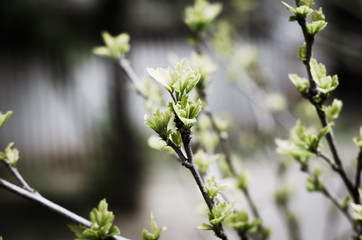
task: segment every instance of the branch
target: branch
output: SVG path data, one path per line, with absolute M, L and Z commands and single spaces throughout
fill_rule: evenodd
M 357 169 L 355 181 L 355 187 L 357 190 L 360 186 L 360 182 L 362 169 L 362 148 L 361 148 L 357 158 Z
M 0 187 L 21 197 L 25 199 L 30 200 L 39 204 L 53 211 L 58 214 L 63 216 L 75 223 L 90 228 L 92 223 L 88 220 L 74 213 L 55 203 L 54 203 L 40 195 L 39 193 L 30 188 L 32 191 L 20 187 L 5 180 L 1 178 L 0 179 Z M 111 239 L 118 240 L 131 240 L 126 238 L 116 235 L 111 238 Z
M 140 80 L 130 65 L 130 63 L 125 59 L 121 58 L 118 63 L 121 69 L 125 74 L 131 85 L 137 94 L 143 98 L 143 99 L 147 99 L 147 96 L 144 95 L 141 89 L 140 84 Z
M 36 193 L 36 191 L 32 188 L 29 185 L 24 179 L 17 169 L 18 168 L 14 167 L 10 164 L 4 161 L 2 161 L 11 172 L 16 178 L 17 179 L 24 189 L 30 192 Z
M 300 27 L 301 27 L 306 45 L 306 60 L 303 62 L 306 68 L 308 76 L 309 83 L 309 87 L 305 97 L 315 106 L 316 110 L 322 126 L 326 127 L 328 124 L 325 113 L 320 108 L 319 103 L 316 103 L 313 99 L 314 96 L 318 95 L 318 90 L 315 82 L 313 79 L 311 72 L 310 62 L 312 54 L 312 46 L 314 42 L 314 35 L 309 34 L 307 30 L 306 24 L 306 20 L 304 18 L 300 18 L 297 20 Z M 332 129 L 326 134 L 327 141 L 332 154 L 335 165 L 333 169 L 339 174 L 352 197 L 355 203 L 358 204 L 360 203 L 360 199 L 358 191 L 353 185 L 351 181 L 349 180 L 345 171 L 341 160 L 339 156 L 337 148 L 335 142 Z M 298 7 L 300 1 L 296 0 L 297 5 Z

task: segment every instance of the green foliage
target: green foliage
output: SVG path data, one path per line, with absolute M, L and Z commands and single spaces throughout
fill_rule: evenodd
M 130 38 L 128 34 L 126 33 L 122 33 L 116 36 L 112 36 L 106 31 L 102 33 L 102 37 L 105 44 L 105 46 L 96 47 L 93 49 L 93 53 L 98 56 L 107 57 L 115 59 L 119 59 L 123 58 L 126 53 L 130 50 L 130 46 L 129 44 Z
M 307 60 L 306 45 L 306 44 L 304 41 L 303 45 L 298 48 L 298 57 L 302 62 L 303 60 L 303 62 Z M 298 89 L 299 91 L 299 88 Z
M 315 2 L 314 4 L 314 0 L 302 0 L 299 2 L 299 6 L 306 6 L 310 8 L 312 8 L 313 5 L 314 7 Z
M 187 7 L 185 10 L 185 14 L 184 21 L 192 31 L 198 32 L 202 32 L 206 30 L 209 25 L 220 13 L 222 9 L 222 5 L 219 3 L 214 3 L 212 4 L 205 0 L 195 0 L 195 4 L 192 6 Z
M 206 230 L 213 230 L 217 228 L 225 219 L 232 215 L 235 204 L 235 202 L 230 203 L 224 202 L 222 202 L 215 205 L 211 212 L 208 213 L 209 220 L 209 224 L 204 223 L 198 227 L 199 229 Z
M 291 196 L 291 190 L 289 188 L 285 187 L 281 188 L 276 192 L 274 197 L 275 199 L 276 204 L 280 206 L 286 206 L 287 202 L 288 203 Z
M 313 129 L 306 129 L 302 124 L 300 120 L 298 120 L 295 127 L 290 131 L 290 135 L 288 140 L 284 140 L 276 139 L 277 149 L 277 153 L 284 154 L 292 156 L 295 159 L 304 167 L 306 167 L 308 163 L 309 158 L 318 152 L 318 150 L 320 147 L 320 140 L 329 132 L 331 124 L 323 128 L 317 133 L 314 132 Z
M 205 115 L 200 115 L 198 118 L 198 122 L 197 127 L 195 133 L 197 140 L 201 145 L 201 146 L 207 150 L 212 151 L 213 151 L 219 142 L 219 138 L 217 134 L 215 132 L 212 127 L 212 124 L 209 118 Z
M 327 121 L 330 122 L 335 119 L 337 119 L 339 115 L 343 105 L 342 101 L 338 100 L 339 99 L 334 99 L 331 105 L 329 106 L 322 106 L 322 109 L 326 114 Z
M 243 211 L 238 211 L 228 218 L 226 222 L 226 225 L 236 230 L 240 236 L 255 232 L 260 225 L 261 221 L 257 219 L 250 222 L 249 219 L 247 212 Z
M 159 137 L 154 135 L 149 137 L 147 142 L 150 148 L 157 150 L 160 150 L 165 151 L 171 154 L 174 154 L 174 150 L 170 147 L 168 146 L 166 142 Z
M 207 192 L 209 196 L 212 201 L 215 201 L 216 198 L 218 194 L 219 194 L 224 190 L 227 188 L 224 186 L 219 186 L 218 182 L 216 181 L 215 176 L 210 177 L 212 178 L 207 178 L 205 181 L 205 187 Z
M 351 203 L 352 209 L 354 210 L 354 214 L 353 216 L 354 220 L 362 221 L 362 205 L 353 203 Z
M 170 121 L 172 118 L 172 113 L 168 110 L 161 112 L 158 108 L 153 115 L 154 116 L 145 116 L 145 125 L 146 125 L 154 130 L 163 140 L 167 142 L 171 133 L 171 131 L 168 126 L 169 126 Z
M 4 152 L 0 152 L 0 160 L 2 160 L 14 167 L 16 167 L 16 165 L 19 159 L 19 151 L 15 148 L 12 149 L 12 146 L 15 144 L 12 142 L 10 143 L 9 143 L 7 147 L 6 147 Z
M 152 111 L 153 110 L 155 106 L 164 104 L 164 100 L 162 96 L 162 91 L 157 84 L 154 83 L 151 79 L 146 77 L 147 78 L 143 78 L 141 84 L 141 88 L 140 90 L 145 97 L 146 98 L 145 107 L 148 111 Z
M 200 99 L 196 102 L 192 101 L 193 100 L 188 101 L 188 96 L 184 94 L 181 101 L 177 102 L 177 104 L 173 103 L 169 104 L 170 108 L 174 111 L 177 116 L 182 122 L 183 123 L 185 128 L 189 129 L 197 122 L 196 118 L 201 110 L 202 106 L 202 103 Z
M 1 128 L 10 117 L 12 115 L 12 111 L 10 111 L 6 112 L 5 114 L 2 114 L 0 111 L 0 130 Z
M 352 196 L 348 195 L 341 201 L 341 205 L 346 212 L 349 208 L 351 203 L 351 197 Z
M 353 140 L 358 147 L 362 149 L 362 125 L 360 128 L 360 138 L 355 137 Z
M 144 228 L 142 232 L 142 240 L 158 240 L 162 232 L 168 228 L 164 227 L 163 227 L 159 229 L 158 230 L 158 226 L 155 220 L 154 219 L 152 212 L 150 215 L 150 221 L 151 231 L 153 232 L 150 232 Z
M 210 164 L 214 161 L 215 161 L 216 157 L 217 156 L 209 156 L 204 150 L 200 149 L 198 149 L 198 150 L 194 155 L 194 160 L 195 164 L 200 172 L 205 173 L 206 173 L 208 169 Z
M 115 226 L 113 226 L 114 216 L 112 212 L 108 211 L 108 204 L 104 198 L 99 204 L 97 210 L 95 207 L 90 213 L 91 228 L 87 228 L 83 226 L 77 225 L 69 225 L 70 229 L 74 232 L 77 237 L 75 240 L 105 240 L 111 237 L 120 233 L 119 229 Z
M 319 8 L 319 10 L 314 10 L 312 17 L 312 22 L 319 21 L 323 21 L 325 20 L 325 16 L 322 10 L 322 8 Z
M 320 21 L 314 21 L 311 23 L 309 23 L 306 25 L 308 33 L 311 35 L 314 35 L 321 31 L 326 27 L 327 24 L 328 23 L 323 20 L 318 20 Z
M 295 86 L 298 90 L 298 91 L 302 93 L 306 93 L 307 90 L 309 85 L 308 80 L 305 78 L 300 78 L 298 75 L 294 74 L 289 74 L 288 76 L 290 80 Z
M 282 2 L 283 5 L 295 15 L 293 16 L 291 16 L 289 20 L 291 21 L 295 21 L 299 19 L 306 19 L 307 16 L 313 12 L 313 11 L 310 6 L 305 5 L 301 5 L 296 8 L 294 8 L 288 4 L 284 2 Z
M 248 176 L 246 172 L 244 170 L 239 176 L 237 180 L 237 187 L 242 190 L 245 191 L 247 190 L 248 186 Z
M 338 77 L 337 75 L 332 76 L 332 77 L 326 74 L 326 69 L 324 65 L 322 63 L 318 64 L 318 63 L 313 57 L 310 61 L 311 72 L 313 79 L 313 81 L 317 84 L 318 88 L 319 91 L 325 94 L 327 94 L 336 89 L 339 84 Z
M 313 176 L 309 177 L 306 181 L 306 187 L 309 192 L 322 192 L 324 191 L 324 187 L 322 183 L 320 178 L 322 171 L 323 170 L 319 167 L 317 167 L 314 171 L 314 172 Z
M 199 71 L 192 68 L 190 62 L 183 58 L 180 62 L 175 65 L 174 69 L 168 68 L 169 69 L 156 68 L 158 69 L 147 68 L 148 73 L 158 82 L 170 93 L 175 101 L 181 101 L 182 97 L 190 92 L 196 85 L 199 82 L 201 75 Z M 174 92 L 176 96 L 173 96 Z
M 218 69 L 217 68 L 217 67 L 206 54 L 201 54 L 201 55 L 194 52 L 193 52 L 191 56 L 191 64 L 194 69 L 198 69 L 198 70 L 200 74 L 200 80 L 198 84 L 196 85 L 198 86 L 200 85 L 204 87 L 208 83 L 204 82 L 207 81 L 209 76 Z

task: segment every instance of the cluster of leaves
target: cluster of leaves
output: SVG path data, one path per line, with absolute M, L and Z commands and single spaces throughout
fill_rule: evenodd
M 142 232 L 142 239 L 145 240 L 158 240 L 162 232 L 168 228 L 164 227 L 163 227 L 159 229 L 158 230 L 158 226 L 155 220 L 154 219 L 152 212 L 150 215 L 150 221 L 151 231 L 153 232 L 150 232 L 144 228 Z
M 289 139 L 287 140 L 276 139 L 277 149 L 277 153 L 283 154 L 290 155 L 300 163 L 303 169 L 307 169 L 308 165 L 308 161 L 310 157 L 318 153 L 320 148 L 321 148 L 320 143 L 321 139 L 328 133 L 330 129 L 330 125 L 323 128 L 316 134 L 312 128 L 308 129 L 303 126 L 300 120 L 298 120 L 294 128 L 291 129 Z
M 106 31 L 102 33 L 102 37 L 105 43 L 105 46 L 96 47 L 93 49 L 93 53 L 98 56 L 107 57 L 115 59 L 119 59 L 123 58 L 126 53 L 130 50 L 130 43 L 129 45 L 130 38 L 128 34 L 126 33 L 122 33 L 116 36 L 112 36 Z
M 111 237 L 120 233 L 119 229 L 115 226 L 113 226 L 114 216 L 112 211 L 108 211 L 108 205 L 105 199 L 104 199 L 99 202 L 98 208 L 94 208 L 90 213 L 91 228 L 79 225 L 69 225 L 70 229 L 74 232 L 77 237 L 76 240 L 105 240 Z
M 196 118 L 201 110 L 202 106 L 201 100 L 199 98 L 197 101 L 189 100 L 189 93 L 196 85 L 200 79 L 200 74 L 198 70 L 191 67 L 190 62 L 183 58 L 179 63 L 176 64 L 174 69 L 169 68 L 165 69 L 159 68 L 155 69 L 149 68 L 147 70 L 151 76 L 165 88 L 170 94 L 174 102 L 169 102 L 167 110 L 163 111 L 157 109 L 153 116 L 145 116 L 145 124 L 156 132 L 166 144 L 172 143 L 176 146 L 181 146 L 182 140 L 180 129 L 189 130 L 197 122 Z M 175 126 L 171 126 L 172 119 L 176 118 L 181 125 L 175 130 Z
M 308 33 L 312 36 L 313 36 L 324 29 L 328 23 L 325 21 L 325 17 L 322 11 L 322 7 L 317 10 L 313 10 L 312 8 L 314 4 L 314 0 L 306 0 L 304 1 L 299 1 L 297 8 L 294 8 L 288 4 L 284 2 L 282 2 L 286 8 L 290 10 L 293 14 L 289 19 L 291 21 L 306 21 L 307 16 L 311 14 L 312 14 L 311 21 L 311 22 L 306 24 L 306 26 Z
M 194 5 L 186 8 L 185 11 L 185 15 L 184 22 L 188 25 L 190 29 L 196 32 L 203 32 L 209 25 L 220 13 L 222 9 L 222 5 L 219 3 L 214 3 L 212 4 L 205 0 L 196 0 Z

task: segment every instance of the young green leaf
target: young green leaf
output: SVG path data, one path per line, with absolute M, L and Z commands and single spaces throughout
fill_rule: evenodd
M 145 116 L 145 125 L 153 129 L 163 140 L 167 142 L 171 133 L 171 131 L 168 126 L 172 117 L 173 116 L 171 112 L 167 110 L 163 112 L 161 112 L 158 108 L 153 115 L 154 116 Z
M 214 3 L 212 4 L 205 0 L 195 0 L 195 4 L 192 6 L 187 7 L 185 10 L 185 14 L 184 21 L 192 31 L 198 32 L 202 32 L 206 30 L 209 25 L 220 13 L 222 9 L 222 5 L 219 3 Z
M 298 75 L 294 74 L 289 74 L 288 76 L 290 80 L 295 86 L 298 90 L 299 92 L 304 93 L 307 91 L 309 84 L 308 85 L 308 80 L 305 78 L 300 78 Z
M 215 157 L 212 157 L 207 154 L 204 150 L 200 149 L 198 149 L 198 150 L 194 155 L 194 160 L 195 164 L 200 172 L 205 173 L 206 173 L 208 169 L 210 164 L 214 161 L 215 161 Z
M 185 95 L 182 97 L 182 101 L 179 101 L 176 105 L 174 102 L 171 106 L 173 110 L 176 114 L 179 119 L 181 120 L 184 125 L 185 129 L 189 129 L 197 122 L 196 118 L 201 110 L 202 106 L 202 102 L 199 98 L 197 102 L 192 101 L 188 101 L 188 97 L 189 96 Z
M 248 186 L 248 176 L 246 172 L 245 171 L 241 173 L 238 178 L 237 185 L 238 188 L 244 191 L 247 190 Z
M 354 214 L 353 216 L 354 220 L 362 221 L 362 205 L 353 203 L 351 203 L 352 209 L 354 210 Z
M 325 15 L 323 13 L 322 8 L 319 8 L 319 10 L 314 10 L 313 13 L 312 18 L 312 22 L 319 21 L 324 21 L 325 19 Z
M 95 208 L 90 212 L 91 228 L 87 228 L 83 226 L 69 225 L 70 229 L 75 233 L 77 237 L 75 240 L 104 240 L 108 239 L 113 236 L 120 233 L 119 229 L 115 226 L 112 226 L 114 220 L 114 216 L 112 212 L 108 211 L 108 205 L 105 199 L 100 201 L 97 209 Z
M 166 69 L 158 68 L 157 69 L 147 68 L 147 71 L 151 76 L 153 78 L 163 86 L 168 92 L 173 93 L 174 90 L 172 86 L 176 80 L 177 79 L 172 78 L 171 73 L 172 75 L 172 71 L 170 68 Z
M 0 111 L 0 130 L 1 128 L 10 117 L 12 115 L 12 111 L 10 111 L 6 112 L 5 114 L 2 114 Z
M 323 30 L 326 26 L 327 24 L 328 23 L 323 20 L 320 20 L 316 21 L 311 22 L 313 23 L 309 23 L 306 25 L 307 29 L 307 30 L 309 34 L 314 36 L 315 35 L 319 32 Z
M 210 225 L 204 223 L 200 226 L 198 227 L 207 230 L 211 230 L 218 227 L 218 225 L 224 221 L 227 218 L 232 215 L 235 204 L 235 202 L 230 203 L 224 202 L 216 204 L 213 208 L 212 211 L 208 213 Z
M 339 115 L 343 105 L 342 101 L 338 100 L 339 99 L 334 99 L 331 105 L 329 106 L 322 106 L 322 110 L 325 112 L 326 116 L 328 122 L 330 122 L 335 119 L 337 119 Z
M 360 128 L 360 138 L 355 137 L 353 140 L 358 147 L 362 149 L 362 125 Z
M 162 232 L 168 228 L 164 227 L 163 227 L 159 229 L 158 230 L 158 226 L 155 220 L 154 219 L 152 212 L 150 215 L 150 218 L 151 232 L 150 232 L 144 228 L 142 232 L 142 239 L 145 240 L 158 240 Z
M 217 67 L 206 54 L 201 54 L 201 55 L 194 52 L 193 52 L 191 56 L 191 62 L 192 68 L 196 69 L 199 71 L 200 75 L 200 80 L 198 84 L 198 85 L 202 85 L 204 87 L 206 86 L 206 82 L 205 82 L 211 74 L 217 70 Z
M 128 34 L 126 33 L 122 33 L 116 36 L 111 35 L 106 31 L 102 33 L 102 37 L 104 41 L 105 45 L 106 46 L 96 47 L 92 50 L 94 54 L 100 56 L 107 57 L 115 59 L 119 59 L 123 58 L 126 53 L 130 50 L 130 43 L 129 45 L 130 38 Z
M 323 93 L 327 94 L 336 89 L 339 84 L 338 77 L 337 75 L 332 76 L 334 77 L 328 76 L 327 76 L 325 67 L 322 63 L 318 64 L 318 63 L 313 57 L 310 61 L 311 75 L 312 73 L 313 80 L 318 86 L 318 90 Z
M 215 176 L 210 177 L 212 178 L 207 178 L 205 181 L 205 187 L 208 194 L 212 201 L 215 201 L 216 198 L 218 194 L 219 194 L 224 190 L 227 188 L 224 186 L 219 186 L 218 182 L 216 181 Z
M 249 222 L 249 217 L 246 211 L 239 211 L 235 213 L 226 221 L 226 225 L 229 226 L 237 231 L 240 236 L 243 235 L 254 232 L 256 231 L 258 226 L 260 226 L 261 222 L 261 221 L 257 219 L 251 222 Z
M 298 48 L 298 57 L 302 62 L 303 60 L 303 62 L 307 60 L 306 48 L 306 44 L 304 41 L 303 45 Z
M 299 6 L 303 6 L 304 5 L 310 7 L 308 8 L 312 8 L 312 7 L 315 3 L 314 4 L 314 0 L 302 0 L 299 2 Z
M 7 147 L 6 147 L 4 152 L 0 152 L 0 160 L 2 160 L 9 164 L 13 167 L 16 167 L 16 165 L 19 159 L 19 151 L 15 148 L 12 149 L 12 146 L 15 144 L 12 142 L 10 143 L 9 143 Z

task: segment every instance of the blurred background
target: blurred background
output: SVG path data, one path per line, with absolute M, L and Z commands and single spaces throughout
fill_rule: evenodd
M 143 125 L 144 101 L 133 92 L 118 65 L 112 61 L 92 55 L 92 47 L 103 45 L 100 32 L 106 30 L 115 35 L 127 31 L 131 37 L 131 50 L 127 57 L 138 75 L 146 76 L 146 67 L 170 67 L 169 58 L 171 53 L 181 57 L 189 57 L 193 49 L 187 40 L 191 33 L 182 21 L 184 8 L 194 2 L 189 0 L 75 0 L 69 1 L 35 0 L 15 0 L 0 2 L 0 112 L 12 110 L 14 114 L 0 131 L 0 150 L 13 140 L 21 158 L 18 166 L 27 181 L 44 196 L 85 217 L 105 197 L 116 215 L 116 221 L 123 236 L 140 240 L 142 227 L 148 225 L 148 217 L 151 210 L 160 225 L 169 227 L 162 239 L 213 239 L 212 233 L 198 231 L 195 227 L 205 220 L 198 211 L 202 202 L 189 173 L 167 154 L 150 149 L 146 144 L 151 132 Z M 227 62 L 213 53 L 211 46 L 207 50 L 219 68 L 212 78 L 208 97 L 211 109 L 216 114 L 232 119 L 231 136 L 233 152 L 241 156 L 240 164 L 250 172 L 250 190 L 259 208 L 266 225 L 273 229 L 272 239 L 288 239 L 283 221 L 273 202 L 273 193 L 280 183 L 277 176 L 279 157 L 275 155 L 272 139 L 286 137 L 286 130 L 275 131 L 260 108 L 255 114 L 249 90 L 245 87 L 250 76 L 241 77 L 241 88 L 235 87 L 235 79 L 228 82 Z M 242 59 L 252 55 L 257 59 L 257 85 L 268 91 L 282 93 L 287 97 L 288 111 L 294 115 L 305 114 L 299 95 L 286 76 L 292 72 L 305 76 L 304 67 L 296 57 L 296 49 L 302 42 L 302 34 L 297 24 L 288 22 L 289 13 L 278 0 L 223 0 L 224 9 L 219 19 L 227 19 L 233 23 L 235 36 L 244 51 L 233 54 L 241 60 L 239 67 L 242 72 Z M 315 40 L 315 57 L 326 65 L 328 73 L 339 75 L 340 86 L 334 95 L 343 100 L 344 106 L 336 131 L 338 142 L 343 146 L 342 154 L 347 160 L 346 166 L 352 166 L 358 151 L 350 139 L 357 136 L 362 120 L 362 29 L 362 0 L 326 1 L 316 1 L 323 6 L 328 26 Z M 0 234 L 5 240 L 26 239 L 74 239 L 65 219 L 33 203 L 0 189 Z M 291 204 L 300 218 L 303 239 L 343 239 L 349 229 L 346 220 L 326 221 L 331 217 L 330 204 L 318 194 L 308 194 L 304 188 L 305 178 L 295 163 L 291 165 L 285 180 L 295 189 Z M 0 177 L 15 182 L 5 167 L 0 165 Z M 282 118 L 287 127 L 294 126 L 293 117 L 289 115 Z M 332 179 L 330 185 L 337 188 L 341 186 Z M 262 144 L 268 141 L 272 143 L 266 147 Z

